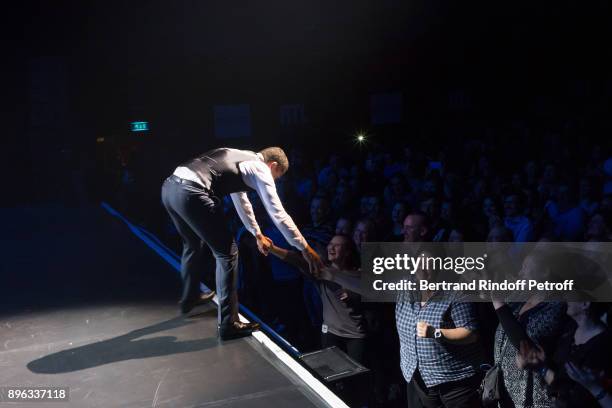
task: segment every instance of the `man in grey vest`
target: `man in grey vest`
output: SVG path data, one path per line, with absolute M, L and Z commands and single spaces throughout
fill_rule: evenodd
M 223 196 L 230 195 L 239 216 L 248 231 L 256 237 L 258 250 L 266 256 L 272 242 L 261 233 L 246 192 L 250 190 L 256 191 L 272 220 L 289 243 L 301 251 L 312 273 L 318 273 L 322 265 L 320 258 L 308 244 L 290 217 L 285 211 L 276 191 L 275 181 L 287 171 L 289 166 L 288 160 L 283 150 L 277 147 L 269 147 L 257 153 L 250 151 L 227 148 L 214 149 L 180 165 L 162 186 L 162 201 L 183 241 L 183 249 L 181 263 L 181 275 L 183 282 L 183 291 L 180 303 L 182 312 L 187 313 L 194 307 L 211 299 L 213 294 L 202 295 L 199 289 L 203 268 L 202 260 L 205 255 L 204 244 L 210 248 L 216 260 L 216 285 L 218 301 L 218 313 L 219 335 L 223 340 L 249 335 L 260 326 L 256 323 L 241 323 L 238 318 L 238 302 L 236 288 L 238 250 L 223 212 L 222 203 Z

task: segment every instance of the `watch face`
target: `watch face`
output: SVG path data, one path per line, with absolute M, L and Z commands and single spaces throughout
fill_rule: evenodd
M 434 332 L 434 337 L 436 338 L 440 338 L 442 334 L 441 333 L 440 329 L 436 329 Z

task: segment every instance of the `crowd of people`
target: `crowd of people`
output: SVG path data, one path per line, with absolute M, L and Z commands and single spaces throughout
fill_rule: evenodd
M 413 145 L 393 150 L 377 149 L 357 160 L 351 154 L 333 153 L 324 160 L 307 158 L 301 150 L 290 151 L 290 171 L 276 183 L 284 205 L 299 223 L 302 234 L 328 264 L 320 276 L 311 276 L 302 260 L 267 217 L 255 194 L 249 196 L 264 234 L 274 242 L 270 257 L 259 256 L 254 240 L 234 214 L 231 200 L 226 203 L 227 214 L 233 218 L 240 255 L 240 300 L 302 352 L 334 345 L 371 370 L 374 385 L 368 405 L 383 406 L 420 406 L 481 406 L 480 384 L 488 366 L 501 369 L 505 392 L 501 406 L 532 407 L 576 406 L 611 406 L 610 384 L 612 360 L 607 303 L 583 302 L 548 302 L 536 296 L 526 302 L 478 304 L 451 301 L 427 303 L 436 293 L 424 294 L 423 302 L 361 303 L 358 286 L 351 283 L 359 277 L 359 250 L 363 242 L 452 242 L 609 241 L 611 237 L 612 191 L 612 162 L 607 151 L 593 143 L 589 148 L 545 143 L 528 154 L 518 146 L 488 143 L 481 140 L 466 140 L 458 151 L 454 145 L 429 156 Z M 541 270 L 548 266 L 540 259 L 528 256 L 522 268 Z M 433 327 L 447 327 L 437 334 Z M 446 341 L 438 342 L 433 336 L 442 336 Z
M 288 148 L 289 171 L 275 183 L 283 204 L 310 245 L 319 253 L 326 266 L 317 277 L 311 275 L 301 259 L 269 218 L 256 193 L 248 194 L 262 233 L 274 243 L 267 258 L 260 254 L 254 237 L 245 228 L 228 196 L 224 204 L 239 251 L 239 300 L 302 353 L 335 345 L 371 371 L 372 387 L 367 405 L 373 407 L 481 406 L 481 383 L 490 366 L 500 371 L 504 390 L 499 406 L 532 407 L 612 406 L 612 340 L 608 326 L 610 311 L 607 303 L 585 302 L 548 302 L 536 296 L 521 303 L 465 303 L 450 299 L 434 302 L 437 293 L 423 293 L 421 302 L 362 303 L 357 282 L 360 272 L 360 248 L 364 242 L 604 242 L 612 239 L 612 158 L 609 145 L 594 138 L 583 140 L 570 130 L 533 137 L 533 132 L 517 129 L 473 138 L 466 134 L 432 141 L 422 137 L 410 143 L 365 144 L 330 151 L 320 147 Z M 161 216 L 149 223 L 172 246 L 180 242 L 169 218 Z M 536 256 L 526 258 L 521 269 L 541 271 L 549 266 Z M 215 285 L 211 277 L 203 276 L 208 286 Z

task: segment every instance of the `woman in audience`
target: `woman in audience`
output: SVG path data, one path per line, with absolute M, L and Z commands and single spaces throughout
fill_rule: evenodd
M 577 407 L 594 407 L 612 403 L 611 395 L 601 380 L 611 378 L 612 370 L 612 334 L 601 319 L 609 304 L 584 301 L 582 302 L 567 302 L 567 314 L 576 324 L 575 328 L 566 332 L 560 339 L 553 357 L 549 358 L 544 349 L 538 345 L 531 345 L 525 341 L 521 342 L 520 349 L 515 362 L 519 368 L 533 371 L 539 373 L 545 380 L 554 399 L 556 408 Z
M 500 403 L 500 407 L 524 407 L 543 408 L 554 407 L 554 402 L 547 392 L 546 383 L 542 374 L 538 372 L 519 368 L 515 363 L 521 342 L 525 341 L 531 344 L 537 344 L 549 355 L 553 354 L 558 342 L 558 338 L 566 326 L 565 315 L 565 304 L 560 302 L 547 302 L 543 292 L 535 292 L 526 302 L 507 304 L 497 300 L 493 300 L 493 305 L 500 323 L 495 336 L 494 354 L 495 362 L 501 366 L 503 382 L 506 392 L 506 398 Z M 552 261 L 542 255 L 531 254 L 525 258 L 519 275 L 519 279 L 531 279 L 546 280 L 551 276 Z
M 323 347 L 337 346 L 358 362 L 363 364 L 366 341 L 366 333 L 365 324 L 361 308 L 361 297 L 357 294 L 347 290 L 337 283 L 326 280 L 316 280 L 319 290 L 323 307 L 322 342 Z M 330 269 L 352 273 L 357 280 L 359 276 L 359 254 L 356 246 L 352 239 L 345 235 L 334 235 L 327 247 L 327 258 Z M 307 278 L 315 279 L 308 272 L 308 266 L 299 252 L 292 251 L 272 245 L 269 252 L 287 262 L 291 263 L 300 269 Z

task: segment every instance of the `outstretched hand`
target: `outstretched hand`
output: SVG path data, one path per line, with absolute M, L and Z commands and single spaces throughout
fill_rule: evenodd
M 274 242 L 267 237 L 262 234 L 258 234 L 256 237 L 257 243 L 257 245 L 259 252 L 265 256 L 267 256 Z
M 308 245 L 302 252 L 304 258 L 308 264 L 310 273 L 313 277 L 318 278 L 321 270 L 324 266 L 322 261 L 318 254 Z

